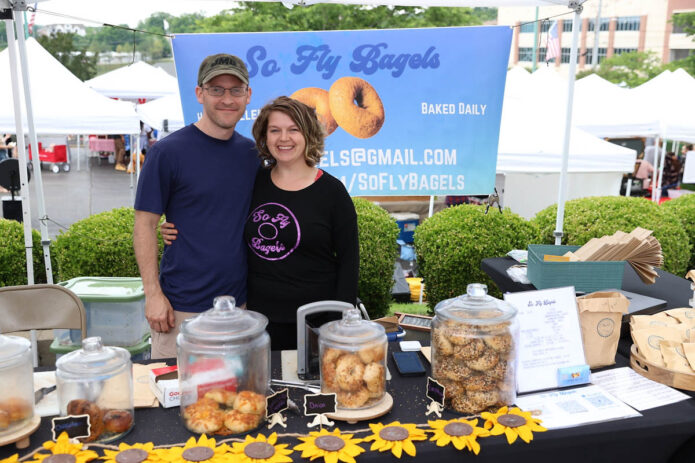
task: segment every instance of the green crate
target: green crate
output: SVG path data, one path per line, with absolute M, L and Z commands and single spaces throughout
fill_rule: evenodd
M 127 350 L 131 356 L 131 361 L 138 362 L 136 361 L 150 360 L 151 351 L 150 334 L 148 333 L 143 337 L 141 342 L 131 346 L 118 346 Z M 50 352 L 56 354 L 56 359 L 61 357 L 61 356 L 79 349 L 82 346 L 78 344 L 61 344 L 59 339 L 54 339 L 49 348 Z
M 621 289 L 625 261 L 568 262 L 547 262 L 543 260 L 544 255 L 550 255 L 561 256 L 568 252 L 577 250 L 580 246 L 544 245 L 528 245 L 528 251 L 527 272 L 529 280 L 539 289 L 569 286 L 574 286 L 575 291 L 587 293 L 606 289 Z

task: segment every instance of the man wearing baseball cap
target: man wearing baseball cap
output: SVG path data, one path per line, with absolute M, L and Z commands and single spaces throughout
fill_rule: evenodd
M 236 124 L 244 114 L 251 97 L 247 67 L 240 58 L 226 53 L 207 56 L 200 65 L 195 95 L 203 110 L 200 120 L 177 131 L 153 145 L 148 152 L 138 185 L 135 206 L 134 249 L 145 291 L 146 300 L 145 313 L 152 332 L 152 358 L 176 357 L 176 335 L 182 321 L 212 307 L 214 296 L 233 295 L 238 305 L 245 304 L 247 263 L 243 232 L 255 177 L 259 164 L 254 142 L 234 131 Z M 162 215 L 181 232 L 178 239 L 164 249 L 159 270 L 157 227 Z

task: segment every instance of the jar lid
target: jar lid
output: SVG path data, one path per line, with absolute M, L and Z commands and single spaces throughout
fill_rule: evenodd
M 354 308 L 344 310 L 341 320 L 329 322 L 321 326 L 319 333 L 321 339 L 346 344 L 363 344 L 383 338 L 385 338 L 385 331 L 384 327 L 374 322 L 362 319 L 360 311 Z
M 7 367 L 19 362 L 21 358 L 31 347 L 31 343 L 27 339 L 20 337 L 0 334 L 0 367 Z
M 435 312 L 437 316 L 451 319 L 462 323 L 482 325 L 491 325 L 509 320 L 516 315 L 516 309 L 506 302 L 493 297 L 487 294 L 487 286 L 479 283 L 474 283 L 467 286 L 467 294 L 439 302 L 435 307 Z
M 212 308 L 191 319 L 184 321 L 180 330 L 180 335 L 188 341 L 200 344 L 221 343 L 227 343 L 256 336 L 264 331 L 268 323 L 268 319 L 263 315 L 253 311 L 241 309 L 236 307 L 234 298 L 230 296 L 219 296 L 214 299 Z
M 63 356 L 56 361 L 56 374 L 73 378 L 89 379 L 90 377 L 103 376 L 112 376 L 118 373 L 126 366 L 130 365 L 130 355 L 127 350 L 119 347 L 109 346 L 104 346 L 100 336 L 85 338 L 82 342 L 82 348 L 67 354 Z

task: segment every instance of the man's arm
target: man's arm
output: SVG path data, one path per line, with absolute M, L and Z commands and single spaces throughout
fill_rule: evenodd
M 153 331 L 160 332 L 167 332 L 175 326 L 173 308 L 161 289 L 158 276 L 158 254 L 157 227 L 161 216 L 153 213 L 136 210 L 133 240 L 135 254 L 143 284 L 146 298 L 145 309 L 145 315 Z

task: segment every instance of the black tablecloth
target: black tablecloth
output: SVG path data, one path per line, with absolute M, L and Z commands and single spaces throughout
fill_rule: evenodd
M 460 452 L 451 446 L 440 448 L 428 441 L 416 442 L 418 461 L 460 462 L 462 458 L 474 458 L 481 462 L 499 462 L 504 460 L 539 463 L 546 462 L 578 463 L 623 461 L 627 463 L 695 462 L 695 401 L 690 400 L 646 411 L 640 417 L 536 434 L 530 445 L 518 439 L 512 446 L 508 445 L 503 435 L 480 439 L 481 451 L 478 456 Z M 184 428 L 180 420 L 178 407 L 164 408 L 136 409 L 134 429 L 122 440 L 128 444 L 151 441 L 156 444 L 183 443 L 193 435 Z M 413 423 L 426 423 L 428 418 L 424 415 L 428 402 L 425 396 L 426 377 L 402 377 L 398 373 L 390 357 L 388 367 L 394 376 L 387 388 L 394 399 L 394 407 L 390 413 L 373 421 L 387 424 L 396 420 Z M 305 433 L 316 428 L 308 429 L 309 418 L 286 412 L 288 427 L 284 429 L 277 426 L 270 431 L 264 427 L 258 430 L 264 434 L 290 432 Z M 43 418 L 41 426 L 31 438 L 30 448 L 20 453 L 20 457 L 50 438 L 50 419 Z M 357 458 L 359 462 L 397 461 L 391 454 L 368 451 Z M 273 351 L 272 358 L 273 377 L 280 377 L 280 354 Z M 353 425 L 337 422 L 342 431 L 367 428 L 366 422 Z M 0 460 L 16 452 L 14 445 L 0 447 Z M 304 392 L 290 388 L 290 397 L 301 406 Z M 627 366 L 627 359 L 619 354 L 617 366 Z M 292 438 L 280 439 L 295 446 L 299 442 Z M 442 418 L 449 419 L 458 416 L 445 411 Z M 389 350 L 399 351 L 397 343 L 390 343 Z M 291 455 L 294 461 L 301 461 L 299 452 Z M 369 449 L 369 443 L 362 443 L 363 448 Z M 366 437 L 367 432 L 355 437 Z M 430 364 L 423 360 L 428 369 Z M 407 455 L 402 460 L 410 460 Z

